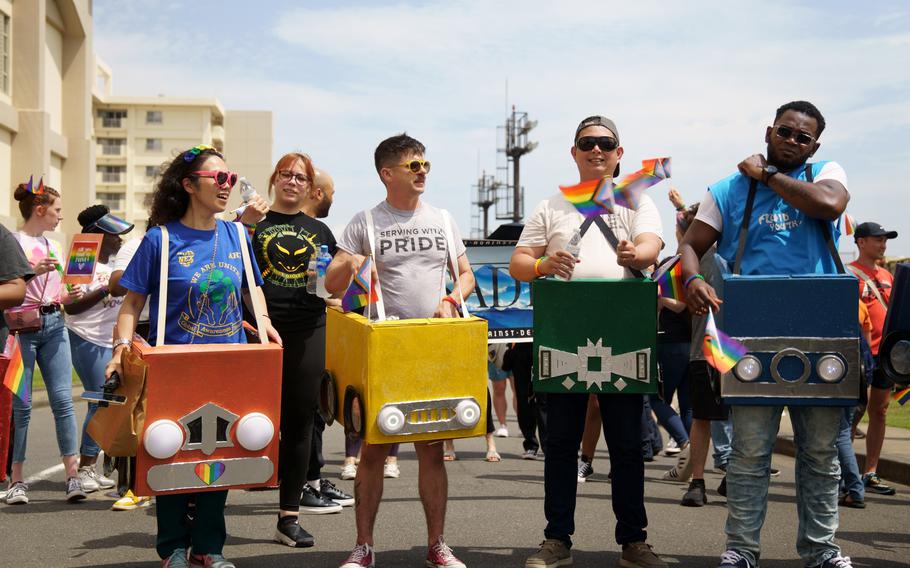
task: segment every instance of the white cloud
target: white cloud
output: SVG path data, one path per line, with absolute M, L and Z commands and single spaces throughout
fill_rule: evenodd
M 707 184 L 730 173 L 744 156 L 764 150 L 763 135 L 777 105 L 792 99 L 813 100 L 829 120 L 818 159 L 836 159 L 846 167 L 853 195 L 849 210 L 858 220 L 875 219 L 908 235 L 892 244 L 892 251 L 910 254 L 910 225 L 903 214 L 910 202 L 895 186 L 908 153 L 903 135 L 910 120 L 909 82 L 897 62 L 910 60 L 910 37 L 904 31 L 908 13 L 896 9 L 876 11 L 875 5 L 720 2 L 484 2 L 477 0 L 453 2 L 334 4 L 303 8 L 291 3 L 267 12 L 242 2 L 214 12 L 204 28 L 227 30 L 224 34 L 204 34 L 198 20 L 182 21 L 169 5 L 153 13 L 143 31 L 132 30 L 126 17 L 109 18 L 110 0 L 95 3 L 96 50 L 113 68 L 116 93 L 216 96 L 229 108 L 265 108 L 274 111 L 276 155 L 299 147 L 334 175 L 339 192 L 330 225 L 344 223 L 355 211 L 379 201 L 384 196 L 372 166 L 372 150 L 382 138 L 405 129 L 426 143 L 434 166 L 427 199 L 453 211 L 465 234 L 469 230 L 471 190 L 479 169 L 496 170 L 496 125 L 504 121 L 506 79 L 511 100 L 540 123 L 530 137 L 541 145 L 521 162 L 528 207 L 577 175 L 567 153 L 574 127 L 583 116 L 603 113 L 617 119 L 626 151 L 625 171 L 633 171 L 643 157 L 673 155 L 675 182 L 689 201 L 699 200 Z M 655 189 L 668 234 L 673 227 L 664 183 Z

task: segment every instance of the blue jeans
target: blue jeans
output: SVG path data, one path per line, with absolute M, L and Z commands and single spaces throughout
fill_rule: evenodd
M 732 424 L 729 418 L 726 420 L 714 420 L 710 421 L 711 429 L 711 437 L 714 448 L 713 456 L 714 469 L 725 469 L 732 451 L 731 443 L 732 437 Z
M 797 551 L 807 566 L 816 566 L 840 552 L 834 538 L 838 523 L 838 490 L 840 471 L 835 443 L 840 428 L 843 409 L 838 407 L 788 407 L 795 436 L 796 454 L 796 493 L 798 520 Z M 760 532 L 766 515 L 772 450 L 778 433 L 783 406 L 735 406 L 730 409 L 733 426 L 732 452 L 727 470 L 728 516 L 726 525 L 727 549 L 737 550 L 757 568 L 760 555 Z
M 842 493 L 847 493 L 855 500 L 864 501 L 864 484 L 859 469 L 851 438 L 852 422 L 855 407 L 848 407 L 843 409 L 838 436 L 836 443 L 842 474 L 840 489 Z
M 689 441 L 688 433 L 691 428 L 692 418 L 692 408 L 689 397 L 689 387 L 687 379 L 687 370 L 689 361 L 690 349 L 690 343 L 663 343 L 658 345 L 658 353 L 663 381 L 663 398 L 657 395 L 649 395 L 650 403 L 659 423 L 663 426 L 680 447 Z M 673 399 L 674 394 L 677 394 L 680 413 L 676 413 L 670 405 Z
M 84 339 L 69 329 L 69 336 L 73 366 L 79 377 L 85 391 L 100 391 L 105 380 L 104 374 L 106 365 L 112 357 L 112 348 L 98 345 Z M 95 457 L 100 453 L 100 448 L 87 432 L 89 422 L 98 408 L 97 403 L 88 403 L 88 410 L 82 428 L 82 439 L 80 449 L 80 454 L 89 457 Z
M 72 399 L 72 369 L 69 342 L 60 311 L 42 316 L 43 326 L 39 331 L 19 335 L 24 371 L 24 379 L 31 386 L 36 362 L 42 373 L 54 419 L 58 446 L 61 456 L 75 455 L 77 451 L 76 442 L 77 432 L 75 415 Z M 27 435 L 32 403 L 25 403 L 17 397 L 13 397 L 13 419 L 15 427 L 13 456 L 12 463 L 23 463 L 26 457 Z

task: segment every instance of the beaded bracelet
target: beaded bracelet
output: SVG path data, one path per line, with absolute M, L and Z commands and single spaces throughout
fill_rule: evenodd
M 545 259 L 548 257 L 544 256 L 543 256 L 539 258 L 535 262 L 534 266 L 534 270 L 535 274 L 538 278 L 546 276 L 540 271 L 540 266 Z
M 686 279 L 686 280 L 684 284 L 684 289 L 688 289 L 689 286 L 694 280 L 699 279 L 703 281 L 705 281 L 705 279 L 703 275 L 699 274 L 695 274 Z

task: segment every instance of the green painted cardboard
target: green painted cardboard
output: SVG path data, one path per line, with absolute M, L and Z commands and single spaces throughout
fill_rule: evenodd
M 565 282 L 553 279 L 540 279 L 533 282 L 534 316 L 533 378 L 535 392 L 560 393 L 650 394 L 657 392 L 657 284 L 647 279 L 608 280 L 604 279 L 582 279 Z

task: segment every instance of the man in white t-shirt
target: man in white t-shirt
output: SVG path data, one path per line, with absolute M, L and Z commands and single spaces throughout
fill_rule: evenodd
M 615 250 L 595 224 L 582 236 L 578 258 L 566 251 L 566 244 L 586 219 L 560 193 L 540 203 L 528 219 L 511 259 L 510 274 L 523 282 L 547 276 L 594 278 L 628 278 L 655 263 L 662 246 L 660 218 L 653 200 L 644 195 L 637 210 L 617 206 L 614 213 L 600 216 L 618 240 Z M 644 504 L 644 464 L 641 449 L 642 395 L 611 394 L 598 395 L 605 437 L 609 446 L 612 471 L 612 502 L 617 521 L 615 535 L 623 550 L 619 565 L 628 568 L 662 568 L 666 566 L 645 542 L 647 519 Z M 548 412 L 548 435 L 545 451 L 545 512 L 547 524 L 540 550 L 526 561 L 525 568 L 550 568 L 571 564 L 571 535 L 575 532 L 574 517 L 577 483 L 577 456 L 584 428 L 588 394 L 550 393 L 547 398 Z M 571 151 L 581 182 L 619 175 L 619 161 L 623 154 L 617 128 L 611 119 L 593 115 L 579 123 Z
M 337 242 L 338 249 L 327 272 L 326 289 L 337 296 L 345 291 L 366 255 L 373 253 L 387 315 L 401 318 L 458 317 L 461 300 L 473 292 L 475 281 L 462 239 L 453 220 L 446 221 L 447 213 L 421 200 L 431 164 L 424 158 L 425 146 L 404 133 L 381 141 L 375 152 L 375 167 L 387 191 L 386 199 L 370 210 L 371 226 L 364 212 L 357 213 Z M 419 442 L 414 444 L 419 464 L 419 491 L 427 522 L 428 544 L 427 566 L 433 568 L 466 568 L 443 541 L 443 533 L 448 488 L 442 443 Z M 355 484 L 357 545 L 340 568 L 372 568 L 376 562 L 373 547 L 373 530 L 383 489 L 383 466 L 391 445 L 376 445 L 363 443 Z M 458 270 L 456 290 L 447 295 L 445 284 L 450 255 L 455 258 Z M 447 239 L 447 226 L 451 228 L 451 239 Z M 455 250 L 450 251 L 447 242 L 453 242 Z M 371 230 L 375 239 L 368 237 Z

